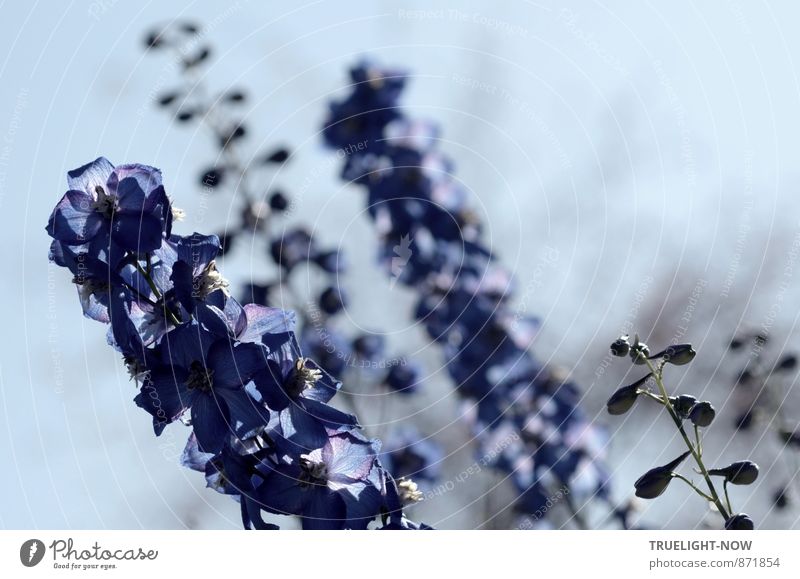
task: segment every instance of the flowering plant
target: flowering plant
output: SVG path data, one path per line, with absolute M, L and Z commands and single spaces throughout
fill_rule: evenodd
M 713 423 L 717 412 L 709 401 L 699 401 L 693 396 L 686 394 L 671 397 L 666 387 L 663 377 L 664 368 L 669 365 L 683 366 L 690 363 L 697 354 L 690 344 L 674 344 L 651 356 L 650 348 L 636 336 L 631 342 L 626 334 L 617 339 L 610 347 L 612 355 L 620 357 L 629 356 L 634 365 L 646 366 L 649 371 L 646 375 L 630 385 L 624 386 L 615 391 L 607 403 L 608 412 L 613 415 L 620 415 L 629 411 L 640 397 L 650 399 L 663 406 L 679 433 L 688 450 L 669 463 L 650 469 L 635 482 L 635 495 L 644 499 L 653 499 L 663 494 L 673 479 L 681 480 L 691 487 L 710 507 L 721 515 L 726 529 L 735 530 L 752 530 L 755 524 L 747 514 L 734 512 L 729 495 L 728 485 L 750 485 L 758 478 L 759 467 L 750 460 L 737 461 L 722 468 L 707 468 L 703 455 L 702 432 Z M 677 472 L 678 468 L 690 455 L 697 466 L 697 473 L 703 477 L 707 492 L 696 485 L 693 481 Z M 721 477 L 724 494 L 719 492 L 712 477 Z M 694 436 L 694 441 L 686 430 L 686 422 L 690 423 Z M 652 380 L 657 386 L 656 392 L 651 391 L 647 385 Z
M 470 206 L 467 192 L 453 176 L 454 163 L 437 148 L 439 129 L 434 124 L 408 118 L 398 103 L 407 81 L 407 73 L 364 62 L 350 70 L 350 93 L 345 97 L 332 103 L 322 131 L 328 147 L 349 150 L 341 178 L 366 190 L 366 207 L 380 237 L 379 258 L 392 280 L 418 293 L 414 317 L 444 352 L 447 370 L 464 402 L 464 413 L 478 441 L 478 456 L 491 456 L 491 465 L 513 481 L 517 492 L 516 510 L 527 527 L 535 514 L 548 510 L 558 492 L 570 509 L 573 525 L 586 526 L 583 507 L 573 502 L 579 496 L 586 502 L 596 497 L 610 506 L 615 517 L 626 527 L 628 509 L 611 503 L 608 479 L 603 462 L 604 439 L 578 408 L 579 390 L 564 372 L 539 365 L 529 350 L 538 329 L 538 320 L 513 305 L 513 279 L 482 239 L 483 224 Z M 497 453 L 498 441 L 510 441 Z
M 109 324 L 108 343 L 120 353 L 139 390 L 134 402 L 151 416 L 156 436 L 178 419 L 193 428 L 182 457 L 183 465 L 204 473 L 210 487 L 239 500 L 244 528 L 278 528 L 264 520 L 263 512 L 301 517 L 303 529 L 364 529 L 378 518 L 383 528 L 414 529 L 420 527 L 404 517 L 398 486 L 379 461 L 380 441 L 362 436 L 356 417 L 329 405 L 342 384 L 301 352 L 295 333 L 295 315 L 289 311 L 255 304 L 242 305 L 230 295 L 229 285 L 216 266 L 221 247 L 218 236 L 195 233 L 184 237 L 173 233 L 173 222 L 181 213 L 172 206 L 157 168 L 136 164 L 115 166 L 103 157 L 68 173 L 68 189 L 50 216 L 46 230 L 53 239 L 49 259 L 71 272 L 85 316 Z

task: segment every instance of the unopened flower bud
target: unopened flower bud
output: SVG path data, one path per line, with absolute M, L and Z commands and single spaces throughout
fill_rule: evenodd
M 787 371 L 795 369 L 797 365 L 797 357 L 792 354 L 788 354 L 783 356 L 776 366 L 776 370 L 781 371 Z
M 630 410 L 634 404 L 639 394 L 639 389 L 637 384 L 622 387 L 613 393 L 607 402 L 607 409 L 610 415 L 620 415 L 624 414 Z
M 689 413 L 688 417 L 695 426 L 702 427 L 708 427 L 713 421 L 716 414 L 714 407 L 707 400 L 702 402 L 699 402 L 693 406 Z
M 732 516 L 727 519 L 725 523 L 725 530 L 754 530 L 754 524 L 751 518 L 747 514 L 741 513 Z
M 686 394 L 675 397 L 670 397 L 670 402 L 677 415 L 682 419 L 688 419 L 690 411 L 697 402 L 696 398 L 690 395 L 684 395 Z
M 695 358 L 696 353 L 690 344 L 671 345 L 665 349 L 662 356 L 665 362 L 675 365 L 684 365 L 689 363 Z
M 748 485 L 752 483 L 757 479 L 759 472 L 759 467 L 751 461 L 737 461 L 726 467 L 719 469 L 712 469 L 708 471 L 709 475 L 714 476 L 721 476 L 725 477 L 726 481 L 736 485 Z
M 630 349 L 630 345 L 628 341 L 628 336 L 624 335 L 619 338 L 611 344 L 610 349 L 612 355 L 619 357 L 624 357 L 629 353 Z
M 773 495 L 773 503 L 776 508 L 780 510 L 784 509 L 791 504 L 790 495 L 787 487 L 780 487 Z
M 779 436 L 784 443 L 790 446 L 800 447 L 800 430 L 793 431 L 789 430 L 781 429 L 779 432 Z
M 620 415 L 625 413 L 632 407 L 638 396 L 642 392 L 640 389 L 652 375 L 649 372 L 648 374 L 638 380 L 632 384 L 618 389 L 609 399 L 607 403 L 608 412 L 613 415 Z
M 691 453 L 687 451 L 666 465 L 654 468 L 650 470 L 640 477 L 635 483 L 635 495 L 640 498 L 651 499 L 658 497 L 664 492 L 674 476 L 673 470 Z
M 633 343 L 631 345 L 629 354 L 633 362 L 638 365 L 644 365 L 647 361 L 650 355 L 650 351 L 647 345 L 639 340 L 638 334 L 635 334 Z

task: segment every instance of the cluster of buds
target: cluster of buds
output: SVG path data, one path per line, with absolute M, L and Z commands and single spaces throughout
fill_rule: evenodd
M 794 416 L 785 410 L 785 403 L 796 378 L 798 367 L 798 355 L 790 351 L 786 351 L 763 331 L 737 333 L 731 340 L 729 348 L 739 364 L 733 382 L 732 405 L 735 411 L 734 425 L 742 437 L 749 431 L 761 440 L 767 434 L 772 434 L 772 443 L 786 467 L 786 478 L 771 490 L 773 503 L 776 509 L 784 509 L 797 502 L 797 485 L 799 468 L 798 453 L 800 449 L 800 428 Z
M 747 530 L 755 528 L 752 519 L 744 513 L 735 513 L 731 505 L 727 485 L 750 485 L 758 478 L 759 467 L 751 461 L 738 461 L 722 468 L 707 468 L 703 460 L 702 430 L 710 426 L 715 419 L 716 411 L 709 401 L 699 401 L 689 394 L 669 395 L 663 380 L 663 369 L 670 364 L 679 366 L 688 364 L 695 358 L 696 352 L 690 344 L 678 344 L 669 346 L 656 354 L 651 355 L 649 347 L 635 335 L 633 341 L 625 334 L 610 345 L 611 354 L 618 357 L 630 357 L 632 364 L 646 366 L 650 372 L 630 385 L 619 388 L 607 401 L 608 412 L 613 415 L 623 415 L 632 408 L 639 397 L 649 398 L 664 407 L 675 425 L 688 450 L 667 464 L 653 468 L 640 477 L 634 484 L 636 496 L 645 499 L 653 499 L 663 494 L 673 479 L 679 479 L 687 484 L 724 518 L 726 530 Z M 708 490 L 703 490 L 688 478 L 676 472 L 678 468 L 690 455 L 696 464 L 697 471 L 703 478 Z M 722 477 L 723 493 L 718 492 L 712 477 Z M 690 438 L 685 425 L 687 421 L 692 425 L 694 440 Z M 649 387 L 650 382 L 656 385 L 655 391 Z

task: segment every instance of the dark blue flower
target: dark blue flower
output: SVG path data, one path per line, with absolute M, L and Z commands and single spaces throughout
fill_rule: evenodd
M 352 155 L 350 149 L 360 143 L 366 154 L 376 154 L 382 146 L 383 131 L 388 124 L 402 115 L 395 107 L 405 84 L 405 74 L 400 71 L 390 71 L 381 69 L 364 62 L 350 70 L 353 91 L 348 98 L 340 102 L 331 104 L 330 111 L 323 130 L 324 137 L 329 145 L 344 151 L 344 156 L 348 155 L 353 158 L 357 158 L 361 155 Z
M 84 315 L 91 319 L 106 323 L 110 322 L 109 313 L 109 297 L 113 287 L 122 284 L 122 279 L 116 272 L 110 271 L 108 265 L 90 253 L 85 246 L 70 246 L 58 241 L 54 240 L 51 245 L 49 260 L 61 267 L 67 268 L 73 275 L 73 282 L 76 286 Z
M 48 223 L 47 230 L 54 239 L 73 246 L 88 245 L 107 254 L 106 262 L 114 267 L 125 251 L 141 254 L 158 249 L 171 232 L 172 216 L 170 204 L 161 182 L 161 173 L 155 168 L 143 165 L 123 165 L 115 168 L 107 159 L 101 157 L 89 164 L 67 173 L 69 189 L 54 210 Z
M 381 238 L 379 258 L 394 282 L 404 284 L 419 294 L 415 315 L 432 339 L 443 346 L 447 369 L 465 405 L 464 415 L 471 421 L 482 448 L 484 464 L 515 474 L 521 503 L 531 505 L 547 493 L 539 481 L 554 477 L 571 486 L 579 478 L 591 481 L 578 487 L 586 489 L 586 497 L 607 497 L 607 474 L 602 466 L 602 433 L 588 422 L 577 407 L 581 394 L 573 383 L 543 369 L 528 352 L 538 328 L 538 320 L 508 305 L 514 289 L 510 273 L 498 263 L 481 238 L 482 225 L 477 214 L 470 208 L 465 188 L 453 178 L 454 163 L 437 150 L 438 132 L 432 125 L 409 120 L 397 104 L 406 79 L 404 74 L 362 63 L 350 73 L 354 81 L 350 94 L 332 104 L 323 132 L 326 143 L 345 159 L 342 175 L 345 180 L 365 187 L 367 212 Z
M 285 233 L 279 238 L 272 241 L 270 245 L 270 252 L 274 261 L 288 272 L 292 271 L 297 265 L 313 260 L 317 257 L 318 253 L 316 246 L 310 234 L 304 228 L 296 228 Z
M 341 385 L 311 360 L 300 355 L 295 342 L 292 347 L 272 351 L 265 367 L 254 378 L 257 389 L 269 408 L 279 413 L 280 433 L 283 439 L 280 443 L 294 454 L 320 448 L 327 442 L 330 431 L 347 430 L 357 427 L 357 419 L 353 416 L 340 411 L 327 404 L 336 393 Z
M 441 446 L 429 437 L 424 437 L 412 426 L 401 426 L 388 437 L 384 445 L 381 460 L 386 470 L 390 472 L 397 478 L 410 478 L 417 482 L 433 482 L 439 478 L 441 470 L 441 465 L 444 455 Z
M 371 361 L 379 358 L 384 355 L 386 346 L 384 336 L 376 333 L 365 333 L 356 337 L 352 343 L 352 349 L 354 354 L 360 358 Z
M 384 503 L 382 484 L 383 478 L 376 459 L 380 443 L 365 438 L 354 432 L 333 433 L 324 446 L 301 456 L 295 462 L 272 465 L 263 464 L 258 467 L 263 476 L 263 481 L 256 490 L 255 495 L 261 507 L 270 512 L 278 514 L 289 514 L 301 517 L 303 529 L 363 529 L 379 514 Z
M 310 358 L 314 359 L 319 365 L 335 376 L 341 376 L 345 372 L 348 362 L 352 357 L 351 345 L 345 336 L 338 330 L 330 326 L 323 325 L 322 316 L 316 317 L 312 316 L 311 323 L 305 325 L 300 334 L 300 342 L 302 351 Z
M 386 376 L 384 382 L 390 389 L 400 394 L 409 395 L 416 392 L 420 383 L 421 370 L 418 364 L 414 363 L 408 363 L 402 362 L 391 367 Z
M 266 350 L 262 345 L 251 343 L 233 343 L 226 338 L 219 339 L 195 323 L 188 323 L 168 333 L 160 346 L 163 362 L 151 369 L 135 402 L 152 415 L 154 428 L 157 435 L 161 433 L 166 425 L 181 417 L 187 411 L 191 410 L 191 422 L 201 450 L 213 453 L 219 452 L 229 432 L 246 433 L 268 421 L 269 411 L 265 408 L 250 381 L 265 363 Z

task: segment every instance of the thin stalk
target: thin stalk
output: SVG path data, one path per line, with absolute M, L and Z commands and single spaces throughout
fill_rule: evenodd
M 691 487 L 694 490 L 702 497 L 710 502 L 713 502 L 713 498 L 708 495 L 698 488 L 692 481 L 678 473 L 673 473 L 673 476 L 681 480 Z
M 659 396 L 653 393 L 648 390 L 638 390 L 638 393 L 641 394 L 645 395 L 654 400 L 660 404 L 664 405 L 664 400 Z
M 722 502 L 714 486 L 707 469 L 698 451 L 691 442 L 684 428 L 682 420 L 678 416 L 669 400 L 669 396 L 663 381 L 661 373 L 663 368 L 661 365 L 657 370 L 649 360 L 645 359 L 645 362 L 651 371 L 655 381 L 664 400 L 664 405 L 682 437 L 709 489 L 711 500 L 726 521 L 729 517 L 729 511 Z
M 732 512 L 733 509 L 732 509 L 729 497 L 728 490 L 728 483 L 727 479 L 726 479 L 723 484 L 724 492 L 725 499 L 729 510 Z
M 702 459 L 702 445 L 701 436 L 699 431 L 699 427 L 695 424 L 694 429 L 696 444 L 698 454 Z
M 144 277 L 157 300 L 162 300 L 162 296 L 155 283 L 147 271 L 140 264 L 137 259 L 134 264 L 139 273 Z M 170 308 L 167 307 L 166 303 L 163 303 L 163 307 L 165 314 L 173 324 L 180 325 L 181 322 Z M 149 267 L 149 260 L 148 258 L 148 269 Z

